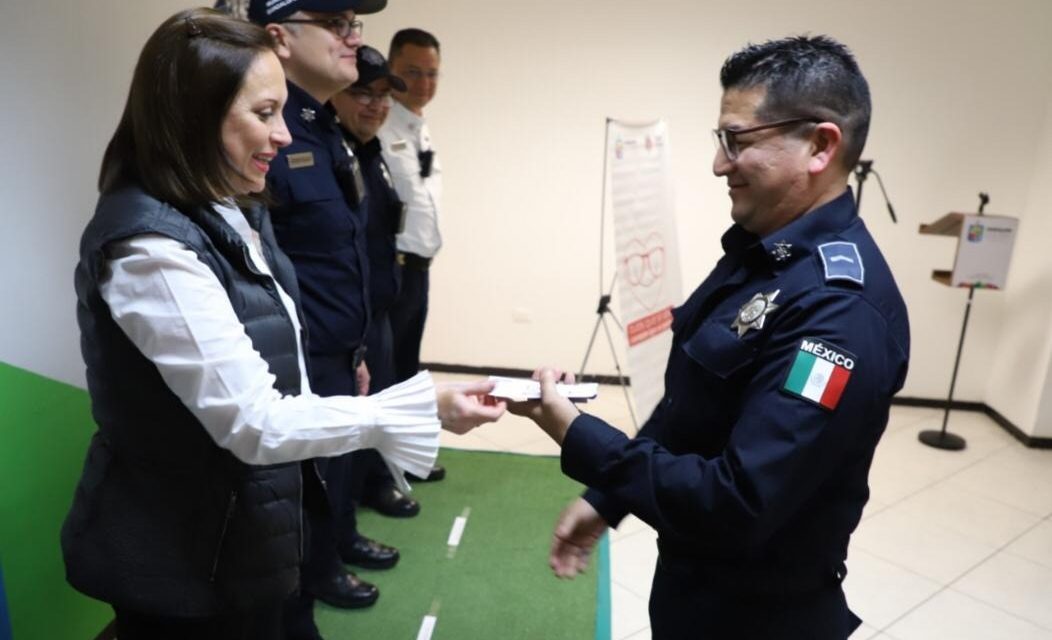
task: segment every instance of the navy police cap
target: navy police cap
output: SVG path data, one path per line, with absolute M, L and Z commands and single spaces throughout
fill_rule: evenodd
M 249 20 L 261 25 L 278 22 L 287 17 L 299 11 L 308 11 L 322 13 L 339 13 L 349 10 L 361 15 L 379 12 L 386 6 L 388 0 L 250 0 L 248 15 Z
M 357 49 L 357 60 L 358 80 L 351 86 L 358 87 L 364 87 L 376 80 L 386 78 L 389 82 L 392 89 L 401 92 L 406 91 L 406 84 L 402 79 L 391 72 L 388 64 L 383 55 L 373 47 L 362 45 Z

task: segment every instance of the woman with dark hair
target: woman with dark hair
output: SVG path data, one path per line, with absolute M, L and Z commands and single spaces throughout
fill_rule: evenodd
M 269 35 L 261 28 L 204 8 L 172 15 L 149 39 L 139 58 L 123 116 L 101 162 L 98 206 L 83 235 L 76 274 L 77 310 L 93 414 L 98 425 L 61 539 L 68 579 L 75 588 L 114 606 L 119 638 L 279 638 L 281 602 L 295 590 L 304 549 L 302 509 L 324 508 L 324 490 L 309 459 L 367 447 L 378 449 L 394 471 L 426 475 L 436 458 L 440 426 L 459 434 L 499 417 L 505 408 L 486 399 L 490 384 L 434 385 L 426 373 L 371 397 L 319 397 L 310 392 L 295 272 L 276 244 L 266 210 L 259 201 L 269 164 L 290 139 L 281 115 L 287 87 Z

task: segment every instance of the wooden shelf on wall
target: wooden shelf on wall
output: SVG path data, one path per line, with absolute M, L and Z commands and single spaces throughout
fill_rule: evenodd
M 934 235 L 954 237 L 959 238 L 963 222 L 966 214 L 953 212 L 946 214 L 929 224 L 920 224 L 919 233 L 927 235 Z M 932 280 L 946 286 L 952 286 L 953 271 L 944 269 L 934 269 L 931 275 Z
M 920 234 L 951 236 L 959 236 L 964 218 L 966 214 L 960 213 L 953 212 L 946 214 L 930 224 L 921 224 L 919 230 Z

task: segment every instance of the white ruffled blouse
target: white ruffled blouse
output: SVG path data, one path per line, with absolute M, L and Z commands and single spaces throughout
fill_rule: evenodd
M 319 397 L 310 391 L 302 346 L 298 346 L 302 388 L 299 396 L 282 396 L 273 386 L 275 380 L 238 319 L 218 278 L 186 245 L 161 235 L 135 236 L 110 248 L 107 272 L 100 283 L 100 291 L 118 325 L 147 358 L 155 364 L 166 383 L 195 416 L 219 446 L 227 449 L 245 463 L 261 465 L 336 455 L 363 448 L 377 448 L 391 469 L 426 476 L 437 458 L 440 428 L 433 382 L 427 371 L 370 397 Z M 258 270 L 271 276 L 258 238 L 239 209 L 231 204 L 218 205 L 217 212 L 246 240 L 253 263 Z M 278 284 L 279 293 L 297 332 L 301 331 L 292 301 Z

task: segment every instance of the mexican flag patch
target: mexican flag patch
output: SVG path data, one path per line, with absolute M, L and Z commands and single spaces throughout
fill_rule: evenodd
M 856 364 L 855 357 L 844 350 L 830 346 L 816 339 L 805 338 L 801 342 L 782 390 L 815 403 L 830 411 L 836 408 L 847 385 Z

